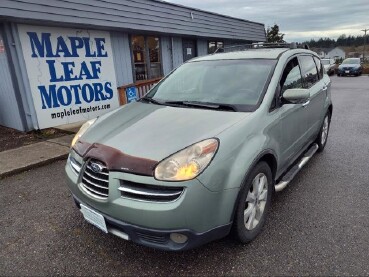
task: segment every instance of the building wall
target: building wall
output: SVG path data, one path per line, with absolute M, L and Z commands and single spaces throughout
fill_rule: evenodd
M 204 39 L 198 39 L 197 42 L 197 50 L 198 56 L 203 56 L 208 54 L 208 41 Z
M 330 58 L 340 58 L 345 59 L 345 53 L 342 49 L 338 48 L 336 48 L 332 49 L 332 50 L 328 52 L 327 57 Z
M 0 24 L 0 40 L 2 45 L 4 45 L 0 52 L 0 100 L 0 125 L 6 126 L 20 130 L 24 130 L 23 126 L 18 105 L 17 104 L 17 100 L 15 95 L 15 91 L 8 61 L 7 47 L 5 47 L 5 38 Z
M 180 37 L 172 37 L 172 45 L 173 45 L 172 49 L 173 65 L 173 69 L 177 68 L 179 66 L 183 63 L 183 55 L 182 38 Z
M 163 75 L 165 76 L 170 73 L 173 69 L 172 49 L 171 38 L 172 37 L 164 36 L 162 37 L 161 38 L 161 55 L 162 61 Z
M 132 65 L 133 67 L 131 55 L 130 42 L 128 34 L 120 32 L 111 32 L 111 37 L 115 68 L 117 87 L 133 83 L 133 71 Z
M 21 0 L 17 1 L 9 0 L 2 0 L 0 3 L 0 16 L 7 18 L 17 18 L 22 20 L 42 22 L 60 25 L 62 23 L 76 25 L 84 25 L 91 29 L 95 26 L 107 29 L 116 28 L 130 30 L 138 30 L 176 35 L 184 35 L 215 38 L 234 39 L 246 39 L 256 41 L 265 41 L 265 33 L 263 24 L 248 21 L 172 4 L 161 1 L 145 0 L 41 0 Z

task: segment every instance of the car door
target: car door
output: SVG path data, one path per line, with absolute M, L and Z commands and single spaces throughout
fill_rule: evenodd
M 310 100 L 304 107 L 307 114 L 307 130 L 306 139 L 311 140 L 315 136 L 316 136 L 320 128 L 322 122 L 324 107 L 326 85 L 323 78 L 323 70 L 319 59 L 310 55 L 299 55 L 299 60 L 302 72 L 303 80 L 303 84 L 304 88 L 308 89 L 310 93 Z M 319 68 L 318 72 L 317 64 Z
M 277 96 L 279 100 L 276 109 L 272 112 L 277 112 L 280 119 L 276 127 L 279 135 L 278 139 L 279 157 L 279 161 L 281 165 L 281 168 L 286 167 L 292 162 L 295 157 L 301 150 L 306 142 L 307 122 L 308 117 L 303 103 L 295 104 L 283 102 L 283 94 L 287 89 L 298 88 L 303 88 L 303 81 L 299 64 L 297 57 L 294 57 L 288 61 L 281 76 L 279 84 L 279 92 Z

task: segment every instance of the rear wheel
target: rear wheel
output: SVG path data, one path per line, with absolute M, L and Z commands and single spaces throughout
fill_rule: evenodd
M 253 240 L 261 231 L 266 219 L 266 216 L 270 206 L 273 188 L 272 175 L 271 170 L 267 163 L 263 162 L 259 162 L 253 169 L 249 175 L 240 193 L 240 196 L 238 200 L 233 227 L 233 232 L 236 238 L 242 243 L 247 243 Z
M 329 132 L 331 115 L 330 114 L 329 112 L 328 112 L 325 117 L 321 128 L 320 131 L 316 140 L 316 142 L 318 145 L 318 152 L 322 152 L 324 149 L 327 142 Z

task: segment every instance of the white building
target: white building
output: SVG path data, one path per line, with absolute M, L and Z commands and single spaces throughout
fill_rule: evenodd
M 346 55 L 344 50 L 339 47 L 334 47 L 336 48 L 326 48 L 316 49 L 316 52 L 320 57 L 321 58 L 327 59 L 332 58 L 336 60 L 339 59 L 345 59 Z
M 344 50 L 338 47 L 334 47 L 336 48 L 331 49 L 327 54 L 326 58 L 334 58 L 335 60 L 340 59 L 345 59 L 346 55 Z

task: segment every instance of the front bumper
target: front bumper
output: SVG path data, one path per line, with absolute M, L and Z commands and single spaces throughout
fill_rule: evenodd
M 217 192 L 212 192 L 196 179 L 184 182 L 162 182 L 150 177 L 118 172 L 109 172 L 109 197 L 105 200 L 95 199 L 86 193 L 80 188 L 81 182 L 81 176 L 77 176 L 72 170 L 68 160 L 66 167 L 68 185 L 78 206 L 81 203 L 100 213 L 105 217 L 108 227 L 127 234 L 131 241 L 151 247 L 167 250 L 183 250 L 192 248 L 227 235 L 230 230 L 234 205 L 239 189 L 230 189 Z M 120 189 L 122 180 L 144 185 L 184 187 L 182 195 L 174 201 L 166 202 L 141 201 L 122 196 Z M 183 244 L 177 244 L 169 239 L 171 233 L 178 233 L 188 236 L 188 241 Z M 80 157 L 72 152 L 73 157 L 83 163 Z
M 98 211 L 100 213 L 104 216 L 108 231 L 108 232 L 141 245 L 162 250 L 173 251 L 182 251 L 191 249 L 226 236 L 230 232 L 232 224 L 230 223 L 226 225 L 218 227 L 203 233 L 197 233 L 189 229 L 162 230 L 158 229 L 152 229 L 133 225 L 113 218 Z M 170 234 L 174 234 L 172 233 L 185 235 L 188 239 L 185 243 L 176 243 L 170 239 Z M 74 196 L 73 196 L 76 206 L 80 209 L 81 201 Z
M 345 75 L 355 75 L 360 74 L 360 69 L 338 69 L 337 74 L 342 75 L 342 76 Z

